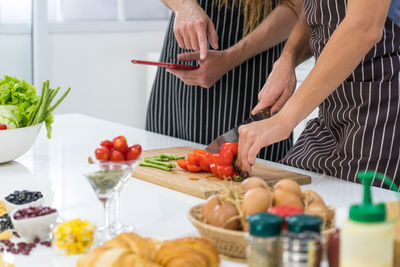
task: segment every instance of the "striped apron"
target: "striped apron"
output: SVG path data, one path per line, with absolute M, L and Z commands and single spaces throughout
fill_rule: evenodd
M 394 183 L 399 187 L 400 179 L 400 110 L 399 87 L 400 53 L 400 28 L 388 17 L 385 24 L 382 40 L 371 49 L 354 71 L 319 107 L 318 118 L 310 120 L 297 142 L 281 162 L 285 164 L 333 176 L 357 183 L 356 174 L 359 170 L 372 170 L 383 173 L 393 179 Z M 308 25 L 312 28 L 310 46 L 316 59 L 317 59 L 331 35 L 345 16 L 347 0 L 305 0 L 306 17 Z M 373 185 L 380 187 L 385 187 L 381 181 L 374 180 Z
M 208 89 L 202 87 L 185 85 L 182 81 L 175 76 L 166 72 L 164 68 L 159 68 L 156 75 L 148 105 L 146 125 L 147 130 L 203 144 L 208 144 L 217 137 L 249 118 L 252 109 L 258 102 L 257 98 L 259 90 L 263 87 L 268 75 L 271 71 L 274 63 L 279 57 L 283 47 L 282 43 L 252 58 L 225 74 L 215 85 Z M 213 22 L 219 37 L 219 49 L 226 49 L 238 42 L 243 36 L 244 21 L 240 3 L 232 6 L 231 1 L 229 7 L 216 5 L 215 0 L 200 0 L 199 3 Z M 178 47 L 173 31 L 174 16 L 172 15 L 165 38 L 160 61 L 177 63 L 177 54 L 187 51 Z M 292 137 L 260 151 L 259 157 L 273 161 L 280 161 L 292 145 Z M 273 0 L 275 5 L 278 0 Z

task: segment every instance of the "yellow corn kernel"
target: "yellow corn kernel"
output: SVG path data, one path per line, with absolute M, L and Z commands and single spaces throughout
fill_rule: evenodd
M 68 221 L 60 224 L 56 229 L 54 233 L 55 239 L 54 241 L 57 248 L 62 251 L 69 255 L 74 254 L 78 254 L 86 252 L 92 245 L 93 243 L 95 229 L 96 227 L 88 221 L 79 219 Z

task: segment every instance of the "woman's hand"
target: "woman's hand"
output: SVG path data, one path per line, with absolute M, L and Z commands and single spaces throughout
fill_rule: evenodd
M 175 13 L 174 32 L 176 39 L 180 47 L 185 49 L 200 50 L 200 58 L 204 60 L 207 56 L 208 48 L 208 37 L 211 45 L 214 49 L 218 49 L 218 37 L 213 23 L 202 8 L 194 1 L 184 1 Z
M 231 69 L 231 59 L 226 51 L 214 51 L 210 50 L 206 59 L 201 61 L 199 52 L 184 53 L 178 55 L 178 60 L 185 61 L 199 61 L 200 67 L 195 70 L 181 70 L 168 68 L 167 71 L 175 75 L 180 79 L 186 84 L 191 85 L 196 85 L 204 87 L 209 88 L 215 84 L 225 73 Z
M 271 113 L 274 114 L 278 112 L 284 105 L 293 93 L 296 87 L 296 82 L 295 67 L 292 61 L 284 57 L 280 57 L 274 64 L 273 69 L 268 78 L 264 86 L 258 95 L 259 102 L 252 111 L 253 115 L 263 109 L 267 107 L 271 107 Z
M 282 118 L 280 113 L 277 113 L 276 115 L 270 118 L 250 123 L 239 127 L 239 136 L 238 155 L 236 163 L 236 168 L 242 170 L 242 175 L 247 176 L 251 175 L 251 166 L 255 164 L 256 157 L 259 151 L 264 147 L 288 138 L 294 127 L 287 123 L 289 120 Z

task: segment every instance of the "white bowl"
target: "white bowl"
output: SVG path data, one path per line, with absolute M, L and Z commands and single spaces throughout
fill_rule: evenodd
M 27 127 L 14 129 L 0 130 L 0 163 L 8 162 L 17 158 L 21 156 L 29 150 L 34 143 L 41 129 L 42 123 L 40 123 L 35 125 Z
M 14 219 L 14 214 L 20 209 L 16 209 L 11 213 L 10 217 L 13 225 L 16 231 L 26 242 L 31 243 L 35 241 L 33 240 L 37 237 L 42 241 L 48 240 L 52 229 L 56 223 L 58 215 L 58 211 L 42 216 L 31 218 L 22 219 L 18 220 Z
M 4 204 L 8 214 L 10 214 L 16 209 L 20 209 L 25 208 L 31 206 L 42 206 L 44 201 L 45 195 L 42 193 L 43 196 L 35 201 L 28 203 L 19 205 L 15 204 L 12 203 L 8 201 L 4 198 Z

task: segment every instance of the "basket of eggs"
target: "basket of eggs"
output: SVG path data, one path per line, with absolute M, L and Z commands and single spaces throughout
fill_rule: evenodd
M 196 205 L 189 210 L 188 217 L 191 222 L 197 229 L 200 235 L 213 241 L 216 245 L 220 254 L 231 259 L 238 260 L 244 260 L 246 257 L 246 249 L 247 245 L 246 234 L 248 227 L 246 217 L 253 214 L 261 212 L 273 212 L 274 208 L 281 207 L 291 208 L 301 213 L 319 216 L 324 219 L 323 230 L 323 235 L 327 236 L 334 227 L 334 217 L 335 213 L 333 208 L 326 206 L 321 197 L 315 192 L 311 190 L 305 190 L 302 192 L 299 185 L 294 180 L 284 179 L 275 184 L 273 188 L 270 188 L 263 178 L 251 177 L 243 181 L 241 184 L 233 183 L 223 188 L 216 194 L 208 198 L 204 204 Z

